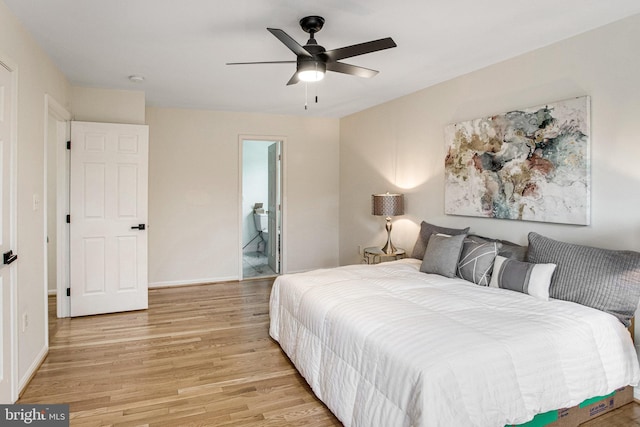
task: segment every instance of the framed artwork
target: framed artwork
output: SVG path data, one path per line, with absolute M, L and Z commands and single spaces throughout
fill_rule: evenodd
M 445 214 L 585 225 L 590 223 L 590 98 L 585 96 L 534 107 L 448 125 L 445 129 L 446 157 L 445 162 Z

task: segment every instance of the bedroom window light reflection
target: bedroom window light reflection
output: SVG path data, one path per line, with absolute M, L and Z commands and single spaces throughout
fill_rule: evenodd
M 391 217 L 405 214 L 404 213 L 404 198 L 403 194 L 392 194 L 388 192 L 383 194 L 376 194 L 372 195 L 372 215 L 381 216 L 386 216 L 387 241 L 382 250 L 385 254 L 392 254 L 396 252 L 396 249 L 391 240 L 391 234 L 392 226 Z

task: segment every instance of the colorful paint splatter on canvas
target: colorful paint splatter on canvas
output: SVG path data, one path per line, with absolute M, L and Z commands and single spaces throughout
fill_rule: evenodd
M 588 225 L 590 220 L 590 100 L 587 96 L 449 125 L 445 130 L 447 153 L 445 161 L 445 213 L 449 214 L 520 220 Z

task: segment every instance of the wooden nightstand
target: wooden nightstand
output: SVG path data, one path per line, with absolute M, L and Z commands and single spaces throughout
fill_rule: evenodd
M 396 249 L 396 251 L 390 254 L 384 253 L 381 248 L 375 247 L 368 247 L 364 249 L 364 253 L 363 262 L 367 264 L 377 264 L 381 262 L 390 261 L 406 258 L 406 253 L 404 249 Z

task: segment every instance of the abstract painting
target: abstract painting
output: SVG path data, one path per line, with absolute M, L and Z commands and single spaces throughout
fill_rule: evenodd
M 445 214 L 585 225 L 590 222 L 590 98 L 585 96 L 540 106 L 518 110 L 483 118 L 451 124 L 445 128 L 446 155 L 445 164 Z

